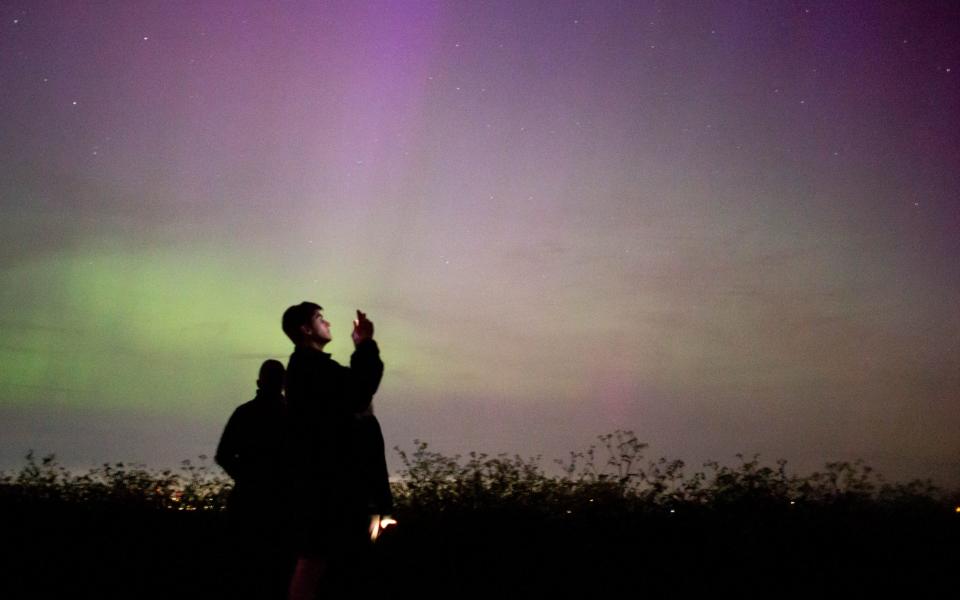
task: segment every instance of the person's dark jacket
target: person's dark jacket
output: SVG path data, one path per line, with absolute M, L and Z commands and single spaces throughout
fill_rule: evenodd
M 358 460 L 356 475 L 366 503 L 366 512 L 371 515 L 377 514 L 382 515 L 392 514 L 394 510 L 392 492 L 390 488 L 388 471 L 385 458 L 385 449 L 382 431 L 378 419 L 369 412 L 355 417 L 353 432 L 355 448 L 353 454 Z
M 326 352 L 299 346 L 291 356 L 287 368 L 287 397 L 291 415 L 295 493 L 301 512 L 306 519 L 333 519 L 365 509 L 367 502 L 358 479 L 363 470 L 356 455 L 355 415 L 367 410 L 378 387 L 383 373 L 383 366 L 375 340 L 365 340 L 359 344 L 352 355 L 349 368 L 338 364 Z
M 265 514 L 282 508 L 290 494 L 289 469 L 289 434 L 285 400 L 280 394 L 272 395 L 259 391 L 254 399 L 237 407 L 228 421 L 217 447 L 215 460 L 235 482 L 229 501 L 229 508 L 241 512 Z

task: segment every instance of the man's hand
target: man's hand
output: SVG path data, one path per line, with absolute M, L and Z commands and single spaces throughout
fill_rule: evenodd
M 357 319 L 355 319 L 353 323 L 354 327 L 352 335 L 355 346 L 360 344 L 363 341 L 373 338 L 374 328 L 373 323 L 367 319 L 366 314 L 358 309 L 357 312 Z

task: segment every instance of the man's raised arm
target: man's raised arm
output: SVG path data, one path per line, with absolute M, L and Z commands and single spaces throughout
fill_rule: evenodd
M 384 367 L 379 355 L 379 348 L 373 338 L 374 324 L 366 318 L 366 314 L 358 310 L 352 335 L 355 346 L 355 350 L 351 357 L 350 363 L 349 390 L 348 396 L 351 412 L 358 413 L 366 411 L 369 406 L 381 380 Z

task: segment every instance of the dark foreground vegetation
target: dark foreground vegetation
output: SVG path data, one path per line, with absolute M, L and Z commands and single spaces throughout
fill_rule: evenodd
M 711 463 L 690 476 L 680 461 L 642 459 L 645 447 L 628 431 L 601 436 L 599 446 L 560 461 L 562 476 L 547 475 L 538 459 L 478 454 L 452 458 L 433 452 L 420 441 L 412 452 L 398 451 L 405 467 L 395 488 L 400 526 L 378 542 L 368 557 L 333 589 L 350 598 L 579 597 L 705 597 L 726 593 L 754 597 L 866 597 L 886 592 L 908 597 L 955 596 L 960 537 L 960 498 L 923 481 L 889 484 L 862 463 L 828 463 L 823 471 L 802 477 L 788 473 L 784 461 L 769 466 L 749 457 L 732 467 Z M 230 484 L 215 467 L 185 461 L 178 471 L 154 471 L 138 465 L 106 464 L 83 475 L 70 474 L 51 458 L 29 457 L 19 473 L 0 475 L 0 529 L 4 538 L 0 598 L 225 598 L 237 570 L 237 546 L 224 505 Z

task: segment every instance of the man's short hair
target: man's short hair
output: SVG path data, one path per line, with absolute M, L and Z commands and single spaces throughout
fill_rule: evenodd
M 284 312 L 282 319 L 282 329 L 295 345 L 299 345 L 303 338 L 303 333 L 300 326 L 306 325 L 313 317 L 317 310 L 322 310 L 321 306 L 315 303 L 304 301 L 297 305 L 291 306 Z
M 278 394 L 283 390 L 284 384 L 285 369 L 283 365 L 280 361 L 273 359 L 268 359 L 262 363 L 258 376 L 258 389 L 271 394 Z

